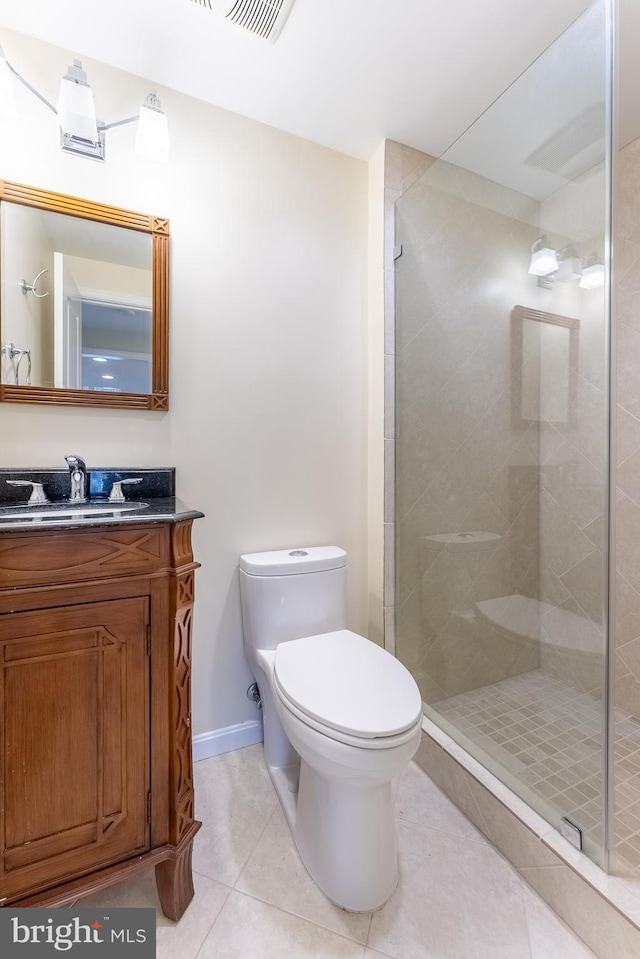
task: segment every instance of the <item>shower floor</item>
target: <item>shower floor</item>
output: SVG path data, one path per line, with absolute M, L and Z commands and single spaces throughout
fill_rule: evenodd
M 482 761 L 493 773 L 498 765 L 502 768 L 499 776 L 556 827 L 565 815 L 583 830 L 584 849 L 598 861 L 602 857 L 604 708 L 601 700 L 539 670 L 533 670 L 508 679 L 437 702 L 428 709 L 442 718 L 445 726 L 462 733 L 472 754 L 482 751 Z M 615 724 L 616 761 L 616 844 L 619 868 L 637 873 L 640 860 L 640 721 L 616 709 Z

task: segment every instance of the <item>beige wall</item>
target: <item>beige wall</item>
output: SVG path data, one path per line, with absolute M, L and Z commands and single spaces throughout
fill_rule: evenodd
M 105 165 L 61 153 L 54 115 L 19 88 L 19 120 L 0 119 L 0 177 L 171 218 L 171 410 L 166 414 L 5 405 L 0 407 L 1 465 L 63 465 L 64 453 L 82 454 L 91 466 L 176 465 L 178 493 L 187 503 L 206 512 L 206 518 L 195 523 L 194 549 L 202 567 L 197 576 L 194 647 L 194 724 L 196 734 L 257 718 L 244 693 L 252 678 L 244 659 L 236 568 L 239 553 L 287 546 L 338 543 L 349 553 L 348 625 L 355 630 L 366 630 L 366 367 L 367 167 L 364 163 L 166 89 L 157 90 L 171 124 L 172 154 L 166 167 L 133 155 L 134 128 L 117 128 L 108 133 Z M 37 87 L 54 100 L 59 80 L 74 54 L 4 31 L 3 46 L 9 61 Z M 96 98 L 99 115 L 107 122 L 136 112 L 150 85 L 133 76 L 88 60 L 85 64 Z

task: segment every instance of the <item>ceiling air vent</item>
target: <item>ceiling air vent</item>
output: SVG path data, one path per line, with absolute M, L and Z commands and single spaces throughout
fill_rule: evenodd
M 570 180 L 574 179 L 604 160 L 605 154 L 605 107 L 603 103 L 595 103 L 573 119 L 538 148 L 525 160 L 526 164 Z
M 201 5 L 220 13 L 228 20 L 248 30 L 258 36 L 273 43 L 279 36 L 285 24 L 295 0 L 193 0 Z

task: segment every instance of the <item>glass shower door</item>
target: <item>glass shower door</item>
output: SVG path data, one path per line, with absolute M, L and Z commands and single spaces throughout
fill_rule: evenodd
M 427 715 L 556 827 L 575 826 L 586 853 L 603 865 L 608 539 L 608 382 L 609 328 L 605 261 L 608 239 L 608 8 L 599 0 L 562 35 L 396 203 L 396 243 L 403 247 L 396 265 L 396 549 L 395 620 L 396 652 L 420 685 Z

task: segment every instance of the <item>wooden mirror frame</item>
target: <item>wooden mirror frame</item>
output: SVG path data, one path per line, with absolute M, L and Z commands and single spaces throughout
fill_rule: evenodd
M 167 411 L 169 407 L 168 397 L 169 293 L 169 219 L 137 213 L 79 198 L 0 180 L 0 204 L 10 202 L 148 233 L 152 238 L 152 390 L 150 394 L 127 393 L 111 393 L 51 387 L 38 387 L 0 383 L 0 401 L 20 403 L 89 407 L 140 409 Z M 0 301 L 0 339 L 1 335 L 1 305 Z M 2 267 L 0 257 L 0 281 Z
M 511 347 L 512 407 L 512 427 L 519 429 L 526 429 L 533 423 L 545 423 L 553 426 L 558 430 L 563 431 L 576 428 L 577 422 L 578 367 L 579 363 L 579 319 L 546 312 L 518 305 L 512 310 Z M 568 418 L 562 421 L 554 421 L 537 418 L 524 418 L 522 412 L 522 386 L 521 381 L 524 356 L 523 352 L 524 338 L 524 324 L 526 320 L 543 323 L 567 329 L 569 334 L 568 364 L 567 368 Z

